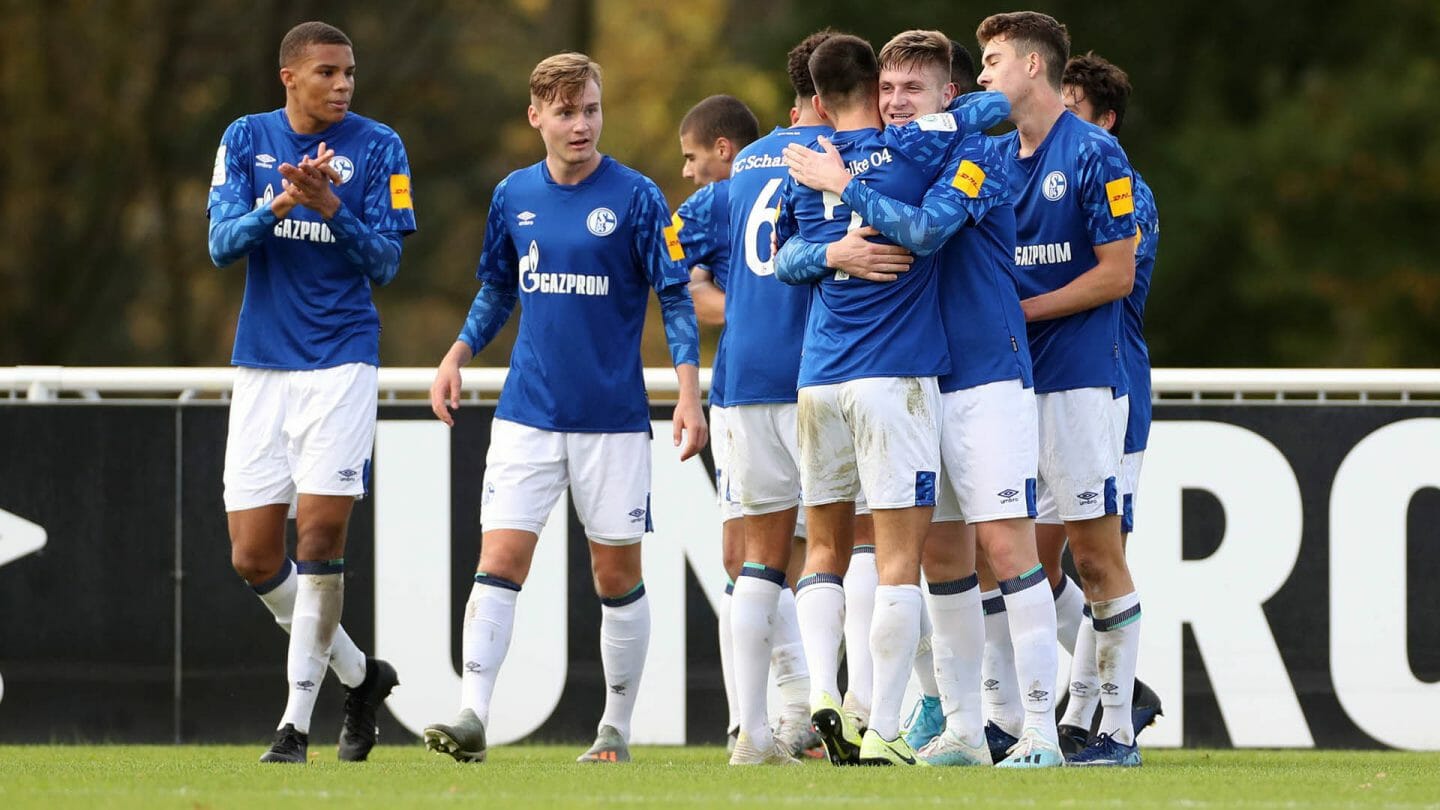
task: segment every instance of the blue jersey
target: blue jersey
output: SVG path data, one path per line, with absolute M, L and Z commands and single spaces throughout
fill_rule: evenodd
M 606 156 L 591 175 L 576 185 L 555 183 L 544 161 L 512 173 L 495 187 L 477 277 L 484 283 L 517 293 L 522 309 L 519 330 L 496 417 L 541 429 L 565 432 L 642 432 L 651 429 L 639 348 L 650 291 L 688 283 L 687 270 L 671 258 L 664 233 L 671 220 L 664 196 L 650 179 Z
M 1028 158 L 1018 158 L 1019 139 L 1016 131 L 1001 137 L 1002 145 L 1018 167 L 1015 189 L 1017 228 L 1015 267 L 1022 300 L 1059 289 L 1099 264 L 1092 247 L 1135 237 L 1132 170 L 1126 156 L 1112 135 L 1067 111 L 1062 113 L 1041 145 Z M 1128 392 L 1119 344 L 1122 303 L 1118 300 L 1089 310 L 1050 320 L 1027 324 L 1037 394 L 1089 387 L 1110 387 L 1117 398 Z
M 1129 413 L 1124 449 L 1125 454 L 1142 451 L 1147 447 L 1151 422 L 1152 406 L 1151 368 L 1148 349 L 1143 336 L 1144 310 L 1151 283 L 1158 246 L 1160 227 L 1157 207 L 1151 190 L 1137 172 L 1134 177 L 1135 218 L 1138 225 L 1135 281 L 1131 293 L 1124 301 L 1122 324 L 1122 350 L 1130 390 Z
M 802 387 L 878 377 L 933 377 L 950 371 L 936 287 L 936 263 L 933 255 L 916 257 L 911 269 L 892 283 L 876 284 L 836 272 L 810 287 L 811 297 L 798 383 Z M 917 205 L 948 159 L 959 128 L 950 113 L 921 117 L 907 126 L 834 132 L 832 141 L 854 178 L 882 195 L 909 205 Z M 849 231 L 862 226 L 862 217 L 834 194 L 815 191 L 788 180 L 785 187 L 780 236 L 785 237 L 792 225 L 805 241 L 819 243 L 838 241 Z
M 371 296 L 370 281 L 345 254 L 325 220 L 314 210 L 297 205 L 248 256 L 245 290 L 231 362 L 238 366 L 291 370 L 320 369 L 356 362 L 378 365 L 380 321 Z M 321 141 L 337 153 L 331 164 L 344 181 L 334 190 L 342 205 L 370 228 L 399 237 L 416 230 L 407 153 L 393 129 L 353 112 L 318 134 L 296 134 L 283 109 L 245 116 L 232 123 L 222 138 L 206 208 L 212 213 L 216 206 L 242 204 L 247 208 L 268 208 L 283 188 L 278 167 L 286 162 L 297 166 L 305 156 L 315 157 Z
M 778 128 L 744 148 L 733 161 L 729 192 L 730 270 L 726 291 L 726 364 L 737 371 L 726 376 L 724 396 L 729 405 L 795 402 L 809 298 L 809 289 L 783 284 L 775 277 L 770 245 L 782 186 L 789 175 L 783 160 L 784 147 L 791 143 L 808 144 L 832 130 L 827 126 Z
M 1014 275 L 1013 254 L 1016 236 L 1015 212 L 1010 197 L 1012 167 L 1009 159 L 996 140 L 977 133 L 963 139 L 930 193 L 947 194 L 969 214 L 970 223 L 956 232 L 939 251 L 939 290 L 944 328 L 952 363 L 952 371 L 938 379 L 943 394 L 994 382 L 1017 379 L 1027 388 L 1034 384 L 1024 317 Z
M 719 180 L 700 187 L 677 210 L 666 234 L 672 258 L 689 267 L 704 266 L 711 272 L 714 283 L 722 291 L 726 289 L 729 269 L 729 180 Z M 709 398 L 711 406 L 724 407 L 726 403 L 723 392 L 726 376 L 726 357 L 725 334 L 723 330 L 712 368 Z

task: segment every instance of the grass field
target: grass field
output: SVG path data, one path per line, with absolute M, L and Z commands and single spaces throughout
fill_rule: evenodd
M 367 765 L 335 762 L 333 748 L 315 750 L 309 767 L 261 765 L 255 761 L 263 746 L 0 746 L 0 809 L 81 807 L 198 808 L 290 806 L 508 808 L 545 807 L 704 807 L 730 805 L 771 806 L 878 807 L 1095 808 L 1109 807 L 1248 808 L 1343 807 L 1440 808 L 1440 754 L 1382 752 L 1146 751 L 1146 765 L 1139 770 L 1014 772 L 991 769 L 837 769 L 816 760 L 802 768 L 729 769 L 721 748 L 640 748 L 629 766 L 579 766 L 572 762 L 580 747 L 520 746 L 496 749 L 486 764 L 465 766 L 427 753 L 418 745 L 379 747 Z

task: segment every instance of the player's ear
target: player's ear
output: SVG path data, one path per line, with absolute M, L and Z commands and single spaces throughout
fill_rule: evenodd
M 959 93 L 958 85 L 953 82 L 949 82 L 945 85 L 942 96 L 946 107 L 956 98 Z
M 811 96 L 812 106 L 818 115 L 825 120 L 830 120 L 827 112 L 818 94 Z
M 530 127 L 538 129 L 540 125 L 540 115 L 536 106 L 533 102 L 528 106 L 527 115 Z
M 288 66 L 281 68 L 279 74 L 282 85 L 288 89 L 294 85 L 294 71 Z
M 716 139 L 714 146 L 714 150 L 720 159 L 728 161 L 733 153 L 731 144 L 727 137 L 721 137 Z
M 1100 124 L 1102 128 L 1109 132 L 1115 124 L 1117 116 L 1115 111 L 1111 110 L 1102 115 Z
M 790 125 L 793 126 L 798 122 L 800 115 L 800 111 L 798 106 L 793 106 L 790 108 L 789 115 Z

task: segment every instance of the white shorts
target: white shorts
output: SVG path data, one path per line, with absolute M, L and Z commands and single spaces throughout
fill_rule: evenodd
M 1128 397 L 1114 398 L 1110 388 L 1093 387 L 1040 394 L 1036 396 L 1039 420 L 1038 511 L 1037 522 L 1051 524 L 1092 519 L 1120 513 L 1119 479 L 1128 411 Z
M 1122 459 L 1120 487 L 1122 496 L 1122 506 L 1121 515 L 1122 533 L 1128 534 L 1134 531 L 1134 511 L 1137 500 L 1138 483 L 1144 455 L 1144 450 L 1125 454 Z
M 735 406 L 729 410 L 731 443 L 732 493 L 736 496 L 745 515 L 764 515 L 796 507 L 801 501 L 801 488 L 796 420 L 797 406 L 793 403 L 768 403 Z
M 797 411 L 801 465 L 802 490 L 807 507 L 855 500 L 863 489 L 870 510 L 895 509 L 934 505 L 939 465 L 939 427 L 941 402 L 935 377 L 911 378 L 866 378 L 834 384 L 801 387 Z
M 515 529 L 540 534 L 553 507 L 567 485 L 588 538 L 605 545 L 628 545 L 639 541 L 644 532 L 653 531 L 649 507 L 651 471 L 651 438 L 648 432 L 614 433 L 567 433 L 539 429 L 496 418 L 493 422 L 485 469 L 481 507 L 482 533 L 498 529 Z
M 710 446 L 714 463 L 717 505 L 720 509 L 722 523 L 742 517 L 735 491 L 731 454 L 732 441 L 729 423 L 729 408 L 711 405 L 709 415 Z
M 366 492 L 376 424 L 378 389 L 377 367 L 361 362 L 315 370 L 280 370 L 237 367 L 231 401 L 223 479 L 225 509 L 230 512 L 277 504 L 293 504 L 298 493 L 362 497 Z
M 1036 514 L 1036 484 L 1038 460 L 1038 421 L 1035 394 L 1018 379 L 989 383 L 941 395 L 943 420 L 941 431 L 942 473 L 934 518 L 936 522 L 962 520 L 972 523 L 1019 518 L 1033 518 Z

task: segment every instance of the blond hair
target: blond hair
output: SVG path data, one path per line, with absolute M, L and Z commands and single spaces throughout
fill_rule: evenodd
M 908 69 L 934 67 L 949 79 L 952 56 L 950 39 L 940 31 L 915 29 L 898 33 L 884 45 L 878 56 L 879 63 L 882 69 Z
M 601 82 L 601 70 L 599 65 L 583 53 L 567 52 L 548 57 L 535 66 L 530 76 L 529 87 L 532 98 L 540 102 L 571 101 L 580 95 L 588 82 L 592 80 L 599 86 Z

